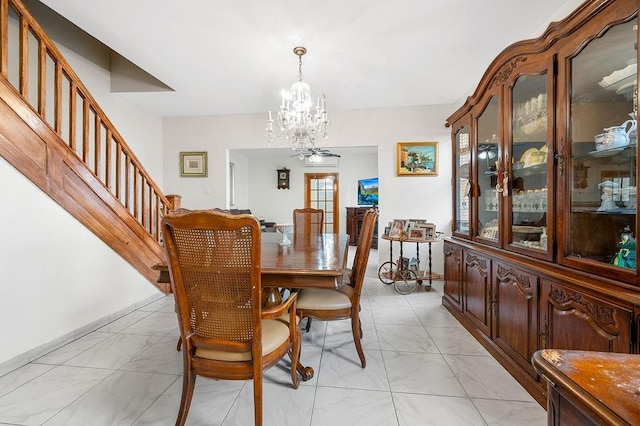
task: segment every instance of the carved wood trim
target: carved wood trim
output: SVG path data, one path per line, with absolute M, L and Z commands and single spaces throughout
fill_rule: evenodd
M 528 59 L 524 56 L 520 56 L 515 58 L 504 64 L 494 77 L 491 85 L 504 84 L 508 79 L 516 68 L 520 62 L 524 62 Z
M 484 92 L 494 84 L 500 81 L 508 71 L 507 77 L 513 70 L 513 65 L 509 63 L 515 58 L 544 52 L 549 49 L 557 42 L 570 35 L 600 12 L 613 4 L 617 0 L 587 0 L 567 17 L 560 21 L 550 23 L 544 33 L 537 38 L 515 42 L 503 50 L 490 64 L 473 94 L 468 96 L 463 106 L 446 119 L 446 124 L 450 125 L 466 114 L 478 101 Z
M 615 310 L 609 307 L 605 307 L 593 302 L 586 300 L 582 294 L 578 293 L 569 294 L 561 289 L 557 288 L 552 288 L 550 294 L 551 299 L 555 302 L 557 308 L 561 310 L 568 310 L 573 307 L 581 308 L 584 312 L 588 312 L 598 323 L 610 326 L 616 326 L 615 315 Z
M 515 283 L 517 288 L 520 293 L 524 298 L 529 299 L 532 297 L 531 284 L 529 275 L 522 274 L 518 274 L 513 268 L 507 268 L 500 264 L 498 264 L 496 277 L 500 283 L 504 283 L 511 282 Z
M 465 262 L 467 266 L 476 269 L 484 277 L 488 276 L 488 271 L 487 260 L 479 257 L 477 255 L 467 254 Z
M 449 245 L 445 245 L 443 251 L 445 257 L 452 257 L 457 264 L 461 264 L 461 251 L 459 248 L 453 247 Z

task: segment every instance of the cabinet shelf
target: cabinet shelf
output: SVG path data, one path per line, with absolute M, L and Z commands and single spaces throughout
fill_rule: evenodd
M 632 208 L 619 208 L 601 211 L 598 211 L 597 208 L 590 209 L 582 208 L 576 208 L 572 209 L 572 213 L 580 213 L 600 215 L 635 215 L 638 209 Z
M 620 155 L 620 156 L 635 157 L 636 155 L 636 144 L 632 145 L 629 145 L 622 147 L 613 148 L 604 150 L 596 151 L 589 151 L 588 153 L 576 155 L 572 157 L 572 159 L 599 158 L 605 158 L 612 157 Z
M 512 172 L 515 177 L 526 177 L 545 174 L 547 171 L 547 162 L 536 164 L 528 167 L 514 168 Z

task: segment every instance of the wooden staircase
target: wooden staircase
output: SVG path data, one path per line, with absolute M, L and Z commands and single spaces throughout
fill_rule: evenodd
M 148 280 L 166 294 L 170 291 L 168 285 L 155 282 L 159 274 L 151 268 L 166 257 L 161 241 L 160 221 L 165 213 L 179 207 L 179 197 L 163 194 L 58 50 L 19 0 L 0 0 L 0 155 L 127 261 Z

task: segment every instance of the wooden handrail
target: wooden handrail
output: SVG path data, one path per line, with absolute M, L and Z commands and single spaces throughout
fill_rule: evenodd
M 156 241 L 161 242 L 160 220 L 168 212 L 180 207 L 178 196 L 166 196 L 162 192 L 68 63 L 54 44 L 22 3 L 18 0 L 0 0 L 0 75 L 9 82 L 32 109 L 59 137 L 70 151 L 74 154 L 114 197 Z M 15 17 L 18 21 L 18 34 L 13 34 L 9 19 Z M 19 54 L 17 60 L 8 53 L 12 49 Z

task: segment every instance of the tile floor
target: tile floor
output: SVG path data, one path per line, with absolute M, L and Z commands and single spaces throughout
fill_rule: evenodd
M 353 344 L 348 320 L 328 323 L 313 321 L 311 331 L 303 334 L 302 362 L 315 368 L 315 377 L 294 390 L 291 385 L 286 363 L 277 364 L 264 375 L 264 425 L 355 426 L 546 425 L 546 412 L 528 394 L 441 305 L 442 282 L 436 281 L 430 293 L 421 288 L 405 297 L 377 280 L 375 264 L 370 262 L 362 298 L 363 343 L 368 367 L 362 370 Z M 181 393 L 182 358 L 175 348 L 178 332 L 172 297 L 168 296 L 147 305 L 111 323 L 0 378 L 0 425 L 174 425 Z M 252 385 L 250 381 L 217 381 L 198 378 L 187 425 L 253 426 Z M 375 250 L 370 257 L 378 261 Z

